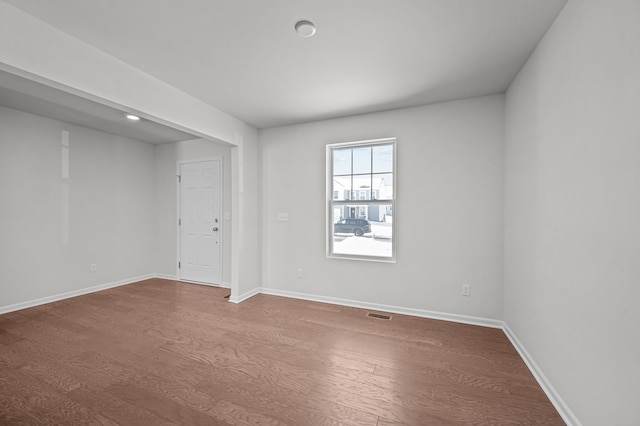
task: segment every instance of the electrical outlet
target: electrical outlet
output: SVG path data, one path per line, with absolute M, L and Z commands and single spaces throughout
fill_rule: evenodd
M 279 214 L 278 212 L 278 221 L 283 222 L 288 222 L 289 218 L 288 213 L 284 212 L 280 212 Z
M 462 295 L 465 296 L 470 296 L 470 285 L 468 284 L 462 284 Z
M 96 263 L 92 263 L 90 266 L 90 270 L 93 274 L 94 273 L 98 271 L 98 264 Z
M 298 268 L 297 271 L 297 278 L 302 278 L 303 276 L 303 270 L 302 268 Z

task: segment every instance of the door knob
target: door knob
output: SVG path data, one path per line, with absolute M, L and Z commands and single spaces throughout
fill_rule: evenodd
M 219 228 L 217 227 L 213 227 L 213 231 L 218 231 Z

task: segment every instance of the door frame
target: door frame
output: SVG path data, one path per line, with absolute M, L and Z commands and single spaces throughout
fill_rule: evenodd
M 212 157 L 189 160 L 181 160 L 177 162 L 176 171 L 176 185 L 177 189 L 176 208 L 176 241 L 177 245 L 176 256 L 177 256 L 175 265 L 176 269 L 176 276 L 178 280 L 208 286 L 223 287 L 224 279 L 223 273 L 224 269 L 223 263 L 224 257 L 223 240 L 224 228 L 223 224 L 224 200 L 224 180 L 223 182 L 224 173 L 223 169 L 224 163 L 224 157 L 220 156 L 216 157 Z M 180 180 L 181 166 L 185 164 L 209 162 L 212 161 L 219 161 L 219 174 L 218 178 L 219 194 L 220 218 L 219 223 L 221 226 L 221 231 L 219 234 L 220 251 L 219 249 L 220 283 L 206 283 L 181 279 L 181 269 L 178 264 L 181 260 L 181 227 L 179 224 L 181 217 L 181 184 Z

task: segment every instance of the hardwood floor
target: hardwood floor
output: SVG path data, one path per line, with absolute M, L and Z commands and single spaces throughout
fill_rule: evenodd
M 262 295 L 258 295 L 238 305 L 227 302 L 228 290 L 164 280 L 150 280 L 0 316 L 0 424 L 195 425 L 361 425 L 529 424 L 560 425 L 564 424 L 501 330 L 398 315 L 386 320 L 367 317 L 365 310 Z

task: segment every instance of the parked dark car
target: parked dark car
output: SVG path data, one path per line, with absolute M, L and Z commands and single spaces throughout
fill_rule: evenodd
M 360 219 L 349 218 L 345 219 L 342 219 L 334 224 L 334 234 L 340 234 L 338 233 L 349 234 L 354 234 L 357 236 L 361 236 L 364 234 L 371 232 L 371 225 L 369 221 L 365 219 Z

